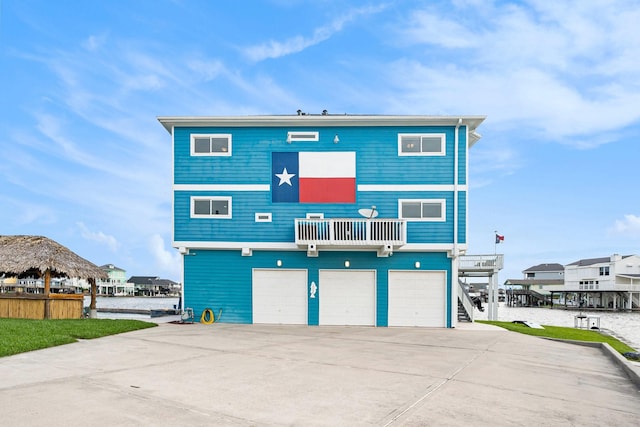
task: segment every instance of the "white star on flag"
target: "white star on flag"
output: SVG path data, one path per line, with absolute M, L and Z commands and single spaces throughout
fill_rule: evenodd
M 283 172 L 279 174 L 275 174 L 280 180 L 278 185 L 280 186 L 286 183 L 290 186 L 292 186 L 291 179 L 291 178 L 295 176 L 295 174 L 289 174 L 285 166 L 283 170 Z

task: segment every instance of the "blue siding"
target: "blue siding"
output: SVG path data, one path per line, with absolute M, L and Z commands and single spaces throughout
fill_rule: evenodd
M 312 280 L 316 282 L 318 289 L 315 299 L 308 298 L 308 324 L 317 326 L 319 317 L 319 303 L 322 285 L 319 281 L 319 269 L 344 269 L 344 262 L 347 258 L 351 264 L 350 270 L 377 270 L 376 296 L 376 308 L 377 326 L 388 326 L 388 270 L 415 270 L 414 265 L 417 260 L 422 264 L 424 270 L 443 270 L 447 272 L 447 327 L 452 325 L 451 313 L 449 309 L 451 298 L 451 261 L 445 253 L 395 253 L 392 257 L 378 258 L 374 252 L 320 252 L 318 257 L 307 257 L 306 252 L 254 251 L 251 257 L 242 257 L 239 250 L 234 251 L 192 250 L 190 255 L 184 256 L 185 274 L 184 299 L 185 307 L 193 308 L 197 318 L 207 308 L 211 308 L 216 315 L 222 310 L 221 323 L 252 323 L 252 269 L 257 268 L 275 268 L 277 259 L 283 260 L 283 269 L 308 269 L 308 288 Z
M 176 191 L 174 195 L 174 216 L 175 222 L 174 239 L 178 241 L 227 241 L 294 242 L 294 218 L 305 218 L 306 213 L 324 213 L 326 218 L 360 218 L 358 208 L 376 205 L 380 218 L 398 218 L 398 199 L 446 199 L 446 222 L 427 222 L 417 221 L 408 223 L 408 243 L 449 243 L 453 241 L 453 231 L 454 201 L 453 192 L 370 192 L 358 194 L 358 204 L 323 204 L 271 203 L 269 192 L 196 192 Z M 190 196 L 232 196 L 232 219 L 198 218 L 190 218 Z M 272 222 L 255 222 L 255 212 L 272 212 Z M 464 208 L 465 197 L 459 197 Z M 461 216 L 461 227 L 464 227 L 464 216 Z
M 467 184 L 467 166 L 466 166 L 468 151 L 467 147 L 466 126 L 461 126 L 459 130 L 459 139 L 458 144 L 459 150 L 458 154 L 459 158 L 458 169 L 458 184 L 463 185 Z
M 174 184 L 271 184 L 271 151 L 356 151 L 356 184 L 418 184 L 453 185 L 455 127 L 445 127 L 357 127 L 311 128 L 176 128 L 174 135 Z M 447 200 L 446 222 L 411 222 L 408 227 L 408 243 L 449 243 L 453 241 L 453 192 L 357 192 L 355 204 L 316 204 L 272 203 L 270 191 L 235 192 L 231 191 L 174 191 L 174 241 L 239 241 L 290 242 L 294 240 L 293 218 L 305 218 L 306 213 L 324 212 L 326 218 L 338 217 L 359 218 L 358 209 L 376 204 L 380 218 L 398 218 L 398 199 L 414 199 L 443 198 Z M 402 133 L 421 133 L 446 133 L 446 156 L 398 156 L 397 134 Z M 190 133 L 232 133 L 232 156 L 190 156 Z M 232 196 L 232 219 L 190 218 L 190 196 Z M 320 141 L 286 143 L 287 130 L 319 130 Z M 459 131 L 459 180 L 464 183 L 466 175 L 466 134 L 464 125 Z M 271 223 L 255 223 L 256 212 L 271 212 L 273 219 Z M 332 143 L 336 133 L 341 141 L 337 144 Z M 461 216 L 461 229 L 465 228 L 465 217 Z
M 458 207 L 459 212 L 458 213 L 459 220 L 458 229 L 458 243 L 462 244 L 466 243 L 467 229 L 466 223 L 467 215 L 467 192 L 459 192 L 458 195 L 459 204 Z
M 357 184 L 452 184 L 454 177 L 454 127 L 346 127 L 337 128 L 176 128 L 174 140 L 174 184 L 237 184 L 242 183 L 271 184 L 271 151 L 357 151 Z M 421 133 L 446 133 L 446 156 L 398 156 L 397 133 Z M 190 156 L 190 133 L 232 133 L 232 156 Z M 310 130 L 319 131 L 321 141 L 286 143 L 287 130 Z M 332 143 L 336 133 L 341 141 L 337 144 Z M 461 166 L 464 173 L 464 160 Z

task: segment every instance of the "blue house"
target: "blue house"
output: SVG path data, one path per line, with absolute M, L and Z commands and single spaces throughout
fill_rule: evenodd
M 162 117 L 158 119 L 173 138 L 174 245 L 184 256 L 184 305 L 193 309 L 197 317 L 209 307 L 222 322 L 291 324 L 456 327 L 458 304 L 458 258 L 467 250 L 468 151 L 480 137 L 476 132 L 484 116 L 406 116 L 307 114 L 235 117 Z

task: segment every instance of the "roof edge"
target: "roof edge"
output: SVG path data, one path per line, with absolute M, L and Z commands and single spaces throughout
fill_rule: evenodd
M 315 126 L 319 127 L 342 126 L 406 126 L 437 125 L 454 126 L 460 123 L 469 127 L 470 138 L 476 141 L 481 137 L 474 130 L 485 120 L 486 116 L 475 115 L 463 116 L 402 115 L 263 115 L 259 116 L 160 116 L 156 118 L 170 134 L 173 127 L 194 127 L 209 126 L 242 127 L 264 126 L 269 127 L 292 126 Z

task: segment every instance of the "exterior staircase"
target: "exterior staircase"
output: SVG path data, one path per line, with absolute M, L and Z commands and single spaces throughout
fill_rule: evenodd
M 473 308 L 474 304 L 463 282 L 459 280 L 458 283 L 458 322 L 473 322 Z
M 468 312 L 466 311 L 465 307 L 460 298 L 458 298 L 458 321 L 461 322 L 472 322 L 472 319 Z

